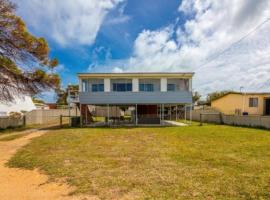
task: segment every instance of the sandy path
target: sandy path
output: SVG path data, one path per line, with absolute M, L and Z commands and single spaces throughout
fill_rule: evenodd
M 72 190 L 72 188 L 65 184 L 61 184 L 57 183 L 47 182 L 48 178 L 47 176 L 39 173 L 38 170 L 30 171 L 32 170 L 25 170 L 21 169 L 9 168 L 4 165 L 18 149 L 27 144 L 32 138 L 40 136 L 46 132 L 44 131 L 38 131 L 26 135 L 18 139 L 10 141 L 0 142 L 0 199 L 3 200 L 54 200 L 65 200 L 90 199 L 90 198 L 79 196 L 67 196 Z

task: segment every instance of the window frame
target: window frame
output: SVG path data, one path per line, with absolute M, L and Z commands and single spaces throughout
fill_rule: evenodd
M 258 99 L 258 97 L 250 97 L 249 100 L 249 107 L 252 108 L 257 108 L 258 106 L 258 102 L 259 104 Z
M 104 84 L 100 83 L 94 83 L 96 84 L 92 84 L 91 87 L 91 92 L 104 92 Z
M 132 83 L 113 83 L 112 86 L 113 86 L 112 91 L 115 92 L 131 92 L 132 90 Z
M 139 86 L 139 91 L 142 92 L 154 92 L 154 84 L 150 83 L 140 83 Z
M 171 92 L 175 92 L 176 90 L 176 84 L 170 83 L 168 83 L 167 86 L 167 91 Z M 170 86 L 173 86 L 173 90 L 170 89 Z

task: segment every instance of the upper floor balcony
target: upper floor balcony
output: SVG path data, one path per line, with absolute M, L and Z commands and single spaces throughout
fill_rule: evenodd
M 179 103 L 177 102 L 191 103 L 192 95 L 191 93 L 192 89 L 192 75 L 194 74 L 172 73 L 168 74 L 164 73 L 160 74 L 124 74 L 100 74 L 89 74 L 81 76 L 79 74 L 80 82 L 80 88 L 79 99 L 81 103 L 87 103 L 104 104 L 109 103 L 120 104 L 128 103 L 126 104 L 137 103 Z

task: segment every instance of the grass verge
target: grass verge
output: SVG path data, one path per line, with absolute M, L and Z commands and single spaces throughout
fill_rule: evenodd
M 8 166 L 30 169 L 39 168 L 52 179 L 64 178 L 70 185 L 76 186 L 75 193 L 83 193 L 96 196 L 102 199 L 224 199 L 270 199 L 270 131 L 219 125 L 208 125 L 200 126 L 194 125 L 185 127 L 131 128 L 86 128 L 53 130 L 49 133 L 35 139 L 29 144 L 23 148 L 8 162 Z

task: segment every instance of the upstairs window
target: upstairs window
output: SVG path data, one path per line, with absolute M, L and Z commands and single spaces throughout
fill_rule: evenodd
M 176 85 L 174 84 L 167 84 L 167 91 L 176 91 Z
M 258 98 L 249 98 L 249 107 L 258 107 Z
M 167 91 L 188 91 L 189 89 L 189 79 L 177 78 L 168 78 L 167 81 Z
M 139 91 L 144 92 L 149 92 L 160 91 L 160 79 L 150 79 L 144 78 L 146 79 L 139 79 Z
M 140 91 L 149 92 L 153 92 L 154 90 L 154 85 L 152 84 L 146 84 L 142 83 L 144 84 L 139 84 L 139 89 Z
M 117 92 L 127 92 L 132 91 L 132 79 L 111 79 L 111 85 L 112 91 Z
M 128 91 L 132 91 L 132 84 L 130 83 L 113 83 L 113 91 L 123 92 Z
M 104 84 L 92 84 L 92 92 L 104 92 Z

